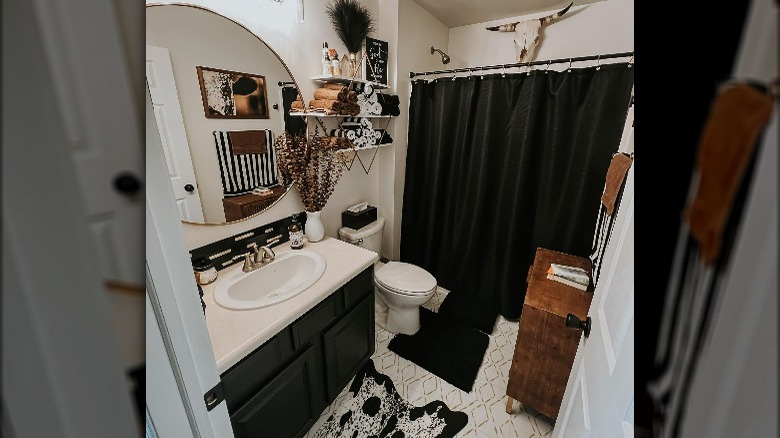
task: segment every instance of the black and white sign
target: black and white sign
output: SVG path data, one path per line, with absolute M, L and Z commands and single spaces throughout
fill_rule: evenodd
M 364 70 L 364 79 L 375 82 L 383 85 L 387 85 L 388 79 L 387 75 L 388 53 L 388 42 L 366 37 L 366 47 L 367 61 Z

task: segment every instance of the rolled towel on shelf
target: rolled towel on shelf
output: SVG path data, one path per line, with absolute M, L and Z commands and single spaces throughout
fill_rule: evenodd
M 304 102 L 296 100 L 291 103 L 291 109 L 301 111 L 303 111 L 305 108 Z
M 340 97 L 342 90 L 334 90 L 322 88 L 314 89 L 314 100 L 345 100 Z M 345 98 L 347 93 L 344 93 Z
M 323 110 L 329 113 L 338 114 L 343 107 L 344 103 L 339 101 L 333 100 L 316 100 L 316 99 L 309 102 L 309 108 L 317 110 Z
M 389 144 L 393 143 L 393 139 L 387 131 L 383 129 L 376 129 L 375 132 L 380 135 L 379 136 L 378 140 L 378 144 Z
M 346 88 L 346 86 L 342 84 L 338 83 L 329 82 L 324 84 L 322 88 L 324 88 L 332 90 L 336 90 L 340 91 L 344 88 Z
M 354 103 L 343 103 L 343 105 L 341 109 L 340 114 L 344 115 L 348 115 L 355 116 L 359 114 L 360 114 L 361 110 L 360 106 L 358 104 Z

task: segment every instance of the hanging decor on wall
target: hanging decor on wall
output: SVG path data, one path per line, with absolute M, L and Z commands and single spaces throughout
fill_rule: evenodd
M 234 118 L 269 119 L 269 114 L 265 76 L 198 66 L 197 71 L 205 114 L 206 118 Z
M 361 4 L 356 0 L 336 0 L 328 4 L 325 10 L 337 35 L 348 51 L 349 69 L 348 76 L 352 78 L 359 78 L 361 74 L 360 70 L 361 58 L 359 54 L 362 45 L 367 36 L 373 33 L 374 29 L 374 21 L 368 8 Z
M 515 32 L 514 44 L 516 52 L 517 62 L 524 62 L 532 60 L 540 41 L 543 28 L 552 22 L 553 20 L 562 16 L 573 6 L 573 1 L 564 9 L 554 14 L 539 18 L 495 26 L 485 28 L 488 30 L 502 32 Z

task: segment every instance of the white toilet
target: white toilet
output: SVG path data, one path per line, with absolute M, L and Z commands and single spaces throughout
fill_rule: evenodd
M 382 311 L 386 310 L 387 314 L 386 323 L 383 318 L 378 317 L 377 322 L 389 332 L 411 335 L 417 332 L 420 327 L 420 316 L 419 309 L 421 305 L 429 301 L 436 291 L 438 281 L 429 273 L 420 267 L 407 263 L 390 261 L 382 267 L 381 263 L 376 264 L 374 279 L 375 291 Z M 359 230 L 343 227 L 339 230 L 339 235 L 342 240 L 375 252 L 381 255 L 382 233 L 384 218 L 379 216 L 376 221 L 369 224 Z

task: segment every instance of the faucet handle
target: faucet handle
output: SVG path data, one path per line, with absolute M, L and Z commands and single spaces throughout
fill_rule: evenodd
M 259 249 L 262 254 L 262 259 L 264 263 L 269 263 L 275 259 L 275 252 L 268 246 L 263 246 Z
M 257 255 L 255 253 L 254 256 L 252 252 L 249 252 L 245 254 L 244 259 L 244 264 L 242 270 L 244 272 L 251 272 L 253 269 L 254 262 L 253 261 L 254 257 L 252 257 Z

